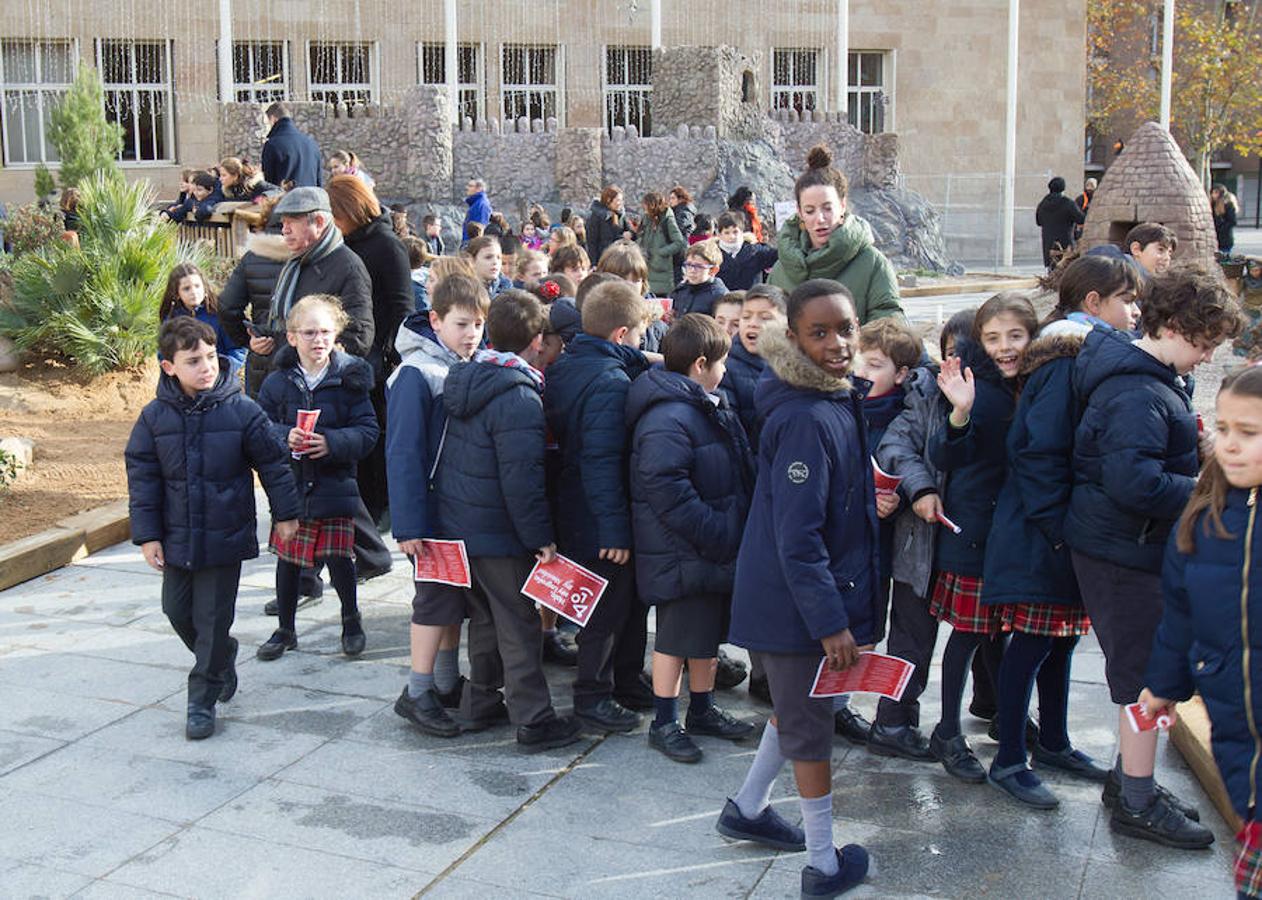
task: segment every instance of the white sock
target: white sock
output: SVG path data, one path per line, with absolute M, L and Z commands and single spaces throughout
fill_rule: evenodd
M 830 793 L 818 798 L 800 798 L 808 860 L 808 864 L 826 875 L 836 874 L 839 870 L 832 833 L 832 802 Z
M 785 763 L 785 758 L 781 755 L 777 729 L 769 720 L 765 727 L 755 758 L 740 790 L 733 799 L 744 818 L 751 819 L 757 818 L 769 805 L 771 792 L 775 780 Z

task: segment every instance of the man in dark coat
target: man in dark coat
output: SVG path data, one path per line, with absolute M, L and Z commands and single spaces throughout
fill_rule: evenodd
M 268 107 L 266 115 L 270 128 L 268 136 L 261 153 L 261 163 L 264 180 L 280 187 L 322 186 L 323 182 L 321 153 L 315 140 L 295 125 L 285 104 L 277 102 Z
M 1085 212 L 1078 207 L 1076 203 L 1065 195 L 1066 181 L 1057 175 L 1048 182 L 1049 193 L 1041 200 L 1036 210 L 1036 223 L 1042 230 L 1043 263 L 1050 270 L 1053 266 L 1052 251 L 1057 248 L 1066 251 L 1073 247 L 1074 227 L 1085 223 Z

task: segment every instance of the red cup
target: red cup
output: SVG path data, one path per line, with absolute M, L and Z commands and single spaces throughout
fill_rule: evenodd
M 301 430 L 307 432 L 313 432 L 321 411 L 317 409 L 315 410 L 297 410 L 297 416 L 296 427 Z M 291 452 L 291 456 L 295 459 L 300 459 L 304 453 L 300 452 Z

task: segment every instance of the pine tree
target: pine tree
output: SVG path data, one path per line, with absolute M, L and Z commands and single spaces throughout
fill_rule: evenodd
M 34 182 L 34 188 L 37 201 L 43 201 L 57 190 L 52 174 L 48 168 L 44 163 L 40 163 L 35 169 Z
M 48 130 L 50 140 L 57 149 L 61 159 L 60 168 L 62 187 L 76 187 L 88 181 L 99 171 L 110 177 L 118 175 L 117 158 L 122 149 L 123 135 L 121 127 L 105 117 L 103 87 L 95 69 L 81 65 L 75 81 L 59 104 L 51 112 Z

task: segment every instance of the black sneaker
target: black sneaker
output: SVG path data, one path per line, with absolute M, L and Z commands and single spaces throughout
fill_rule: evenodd
M 834 729 L 836 734 L 844 738 L 851 743 L 860 746 L 867 746 L 870 737 L 872 725 L 867 719 L 849 707 L 845 707 L 834 712 Z
M 236 669 L 236 660 L 239 648 L 239 642 L 234 638 L 230 638 L 231 650 L 218 702 L 229 702 L 238 690 L 238 677 Z
M 298 645 L 295 632 L 287 629 L 277 629 L 269 639 L 257 648 L 256 655 L 258 659 L 265 661 L 272 661 L 278 659 L 288 650 L 296 650 Z
M 300 610 L 312 605 L 319 603 L 323 595 L 324 584 L 322 580 L 316 579 L 311 594 L 300 594 L 296 609 Z M 266 603 L 264 607 L 264 614 L 274 617 L 279 615 L 278 601 L 274 598 Z
M 575 715 L 584 723 L 606 732 L 630 732 L 640 724 L 641 718 L 639 714 L 627 709 L 612 698 L 606 697 L 593 704 L 585 705 L 575 704 Z
M 1117 803 L 1111 813 L 1110 827 L 1115 832 L 1180 849 L 1205 849 L 1214 843 L 1214 834 L 1203 825 L 1190 819 L 1169 802 L 1168 795 L 1157 794 L 1147 809 L 1137 812 L 1129 810 L 1123 802 Z
M 718 654 L 715 682 L 715 688 L 725 690 L 734 688 L 740 684 L 746 679 L 748 672 L 746 665 L 741 661 L 729 657 L 721 649 Z
M 838 871 L 831 875 L 826 875 L 818 869 L 809 865 L 804 867 L 801 874 L 801 898 L 832 898 L 840 895 L 863 882 L 869 872 L 870 860 L 867 850 L 860 845 L 851 844 L 835 849 L 838 863 Z
M 452 690 L 445 692 L 440 692 L 435 688 L 435 693 L 444 708 L 451 709 L 456 709 L 460 707 L 462 698 L 463 689 L 467 679 L 463 675 L 459 675 Z
M 567 667 L 573 667 L 577 665 L 578 651 L 574 644 L 561 635 L 557 630 L 543 635 L 543 661 L 555 663 Z
M 628 685 L 616 686 L 613 695 L 614 699 L 626 709 L 641 712 L 649 712 L 655 709 L 654 696 L 650 680 L 642 672 Z
M 1104 783 L 1101 800 L 1103 805 L 1111 811 L 1121 803 L 1121 783 L 1116 768 L 1111 768 Z M 1193 822 L 1200 822 L 1199 810 L 1191 804 L 1184 801 L 1159 784 L 1155 784 L 1155 793 Z
M 930 738 L 929 745 L 934 757 L 941 762 L 945 770 L 953 776 L 968 783 L 980 784 L 986 782 L 986 771 L 981 765 L 964 736 L 960 734 L 944 741 L 935 729 Z
M 769 687 L 766 677 L 756 678 L 751 675 L 749 683 L 749 693 L 752 698 L 759 700 L 768 705 L 772 703 Z
M 695 716 L 690 708 L 685 721 L 685 729 L 690 734 L 718 737 L 729 740 L 741 740 L 750 736 L 756 730 L 754 725 L 737 719 L 713 703 L 703 712 Z
M 460 734 L 460 727 L 444 708 L 433 690 L 427 690 L 418 697 L 412 699 L 405 685 L 401 696 L 395 701 L 394 711 L 400 716 L 408 720 L 425 733 L 440 737 L 454 737 Z
M 754 818 L 746 818 L 733 800 L 728 799 L 716 823 L 717 832 L 728 839 L 754 842 L 776 849 L 791 852 L 800 852 L 806 849 L 804 832 L 801 826 L 793 825 L 785 820 L 770 804 Z
M 873 724 L 867 746 L 869 751 L 877 755 L 900 758 L 916 761 L 931 761 L 935 759 L 929 745 L 929 740 L 916 728 L 909 725 L 889 727 Z
M 664 725 L 659 726 L 655 724 L 650 726 L 648 738 L 649 745 L 674 761 L 685 763 L 695 763 L 700 761 L 703 755 L 702 751 L 680 725 L 678 721 L 672 721 Z
M 213 706 L 209 708 L 189 706 L 187 711 L 186 726 L 186 739 L 191 740 L 200 740 L 208 738 L 214 734 L 215 728 L 215 712 Z
M 519 748 L 526 752 L 535 752 L 562 747 L 577 742 L 581 736 L 581 727 L 576 718 L 555 716 L 542 722 L 517 728 L 516 738 Z

